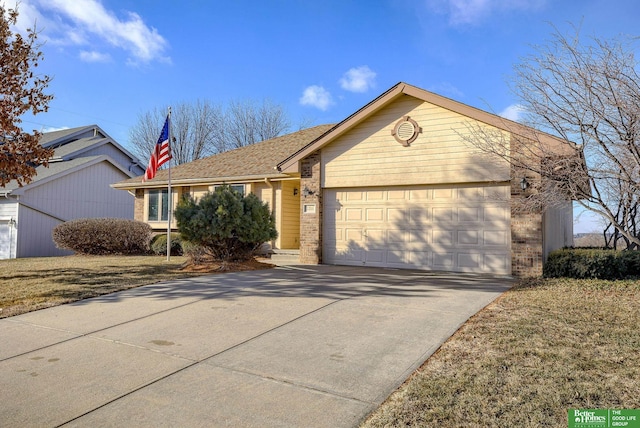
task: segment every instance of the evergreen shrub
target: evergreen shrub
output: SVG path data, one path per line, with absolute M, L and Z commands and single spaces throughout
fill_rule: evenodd
M 588 278 L 599 279 L 620 279 L 640 276 L 640 251 L 618 251 L 607 249 L 584 249 L 567 248 L 551 252 L 544 266 L 543 273 L 544 277 L 564 277 L 582 279 Z
M 178 205 L 174 213 L 178 225 L 178 229 L 183 239 L 200 247 L 216 260 L 225 261 L 242 261 L 250 259 L 262 244 L 277 237 L 274 219 L 267 204 L 260 201 L 258 197 L 252 194 L 245 196 L 227 186 L 220 186 L 213 192 L 209 192 L 197 201 L 189 197 L 182 199 Z

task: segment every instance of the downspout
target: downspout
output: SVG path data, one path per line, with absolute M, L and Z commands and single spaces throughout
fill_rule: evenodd
M 13 258 L 13 231 L 16 226 L 16 220 L 12 217 L 11 217 L 8 224 L 10 228 L 9 250 L 9 259 Z M 17 244 L 15 247 L 16 247 L 17 250 Z
M 276 218 L 275 205 L 275 189 L 270 179 L 265 177 L 264 181 L 267 186 L 271 189 L 271 199 L 270 203 L 272 214 L 274 216 L 274 220 Z M 275 247 L 276 240 L 275 239 L 271 241 L 271 248 L 272 252 Z

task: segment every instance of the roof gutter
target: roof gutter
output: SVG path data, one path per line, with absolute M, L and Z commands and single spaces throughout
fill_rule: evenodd
M 285 179 L 290 177 L 288 175 L 279 173 L 264 175 L 239 176 L 221 177 L 182 179 L 172 179 L 172 185 L 189 185 L 201 183 L 204 185 L 207 184 L 214 184 L 238 182 L 264 182 L 265 179 Z M 120 189 L 155 188 L 168 185 L 168 180 L 157 180 L 159 181 L 141 182 L 115 183 L 110 185 L 113 188 Z

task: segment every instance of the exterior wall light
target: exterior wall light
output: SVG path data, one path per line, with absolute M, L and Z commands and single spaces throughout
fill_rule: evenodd
M 305 188 L 303 190 L 303 196 L 307 197 L 315 194 L 315 191 L 308 189 L 305 185 Z
M 530 183 L 528 181 L 526 177 L 522 177 L 522 178 L 520 181 L 520 186 L 522 190 L 522 191 L 526 191 L 527 188 L 530 187 Z

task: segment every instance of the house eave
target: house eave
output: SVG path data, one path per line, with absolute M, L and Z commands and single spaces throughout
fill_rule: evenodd
M 178 179 L 171 179 L 171 186 L 182 186 L 213 185 L 225 183 L 241 183 L 262 182 L 266 179 L 271 180 L 286 180 L 296 178 L 287 174 L 276 173 L 272 174 L 267 174 L 240 176 L 233 176 L 202 178 Z M 148 189 L 168 186 L 168 180 L 158 180 L 156 181 L 133 183 L 117 183 L 111 184 L 112 188 L 123 190 Z
M 278 164 L 276 168 L 282 173 L 299 173 L 299 161 L 333 141 L 341 135 L 348 131 L 371 115 L 402 95 L 407 95 L 431 103 L 440 107 L 519 136 L 536 140 L 555 148 L 560 151 L 568 151 L 567 144 L 572 148 L 575 144 L 557 137 L 479 109 L 405 83 L 400 82 L 364 106 L 319 137 Z

